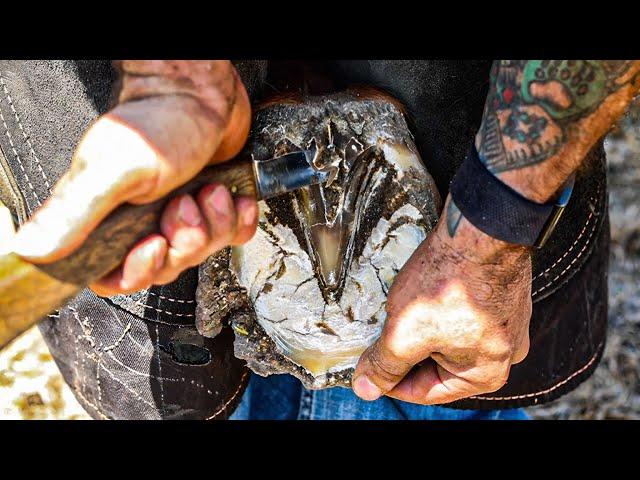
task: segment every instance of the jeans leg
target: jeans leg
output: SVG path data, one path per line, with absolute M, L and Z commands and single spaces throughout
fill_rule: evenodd
M 311 419 L 324 420 L 452 420 L 523 420 L 529 418 L 523 409 L 503 410 L 459 410 L 436 406 L 423 406 L 384 397 L 372 402 L 365 401 L 356 396 L 351 389 L 341 388 L 335 388 L 313 392 L 313 405 Z
M 276 375 L 264 378 L 253 374 L 240 406 L 230 418 L 235 419 L 280 419 L 287 420 L 300 419 L 323 420 L 503 420 L 524 420 L 529 418 L 523 409 L 499 410 L 458 410 L 442 407 L 417 405 L 384 397 L 373 402 L 364 401 L 355 395 L 351 389 L 337 387 L 325 390 L 311 391 L 304 389 L 298 380 L 288 375 Z
M 232 420 L 296 420 L 301 409 L 301 400 L 302 386 L 298 380 L 289 375 L 274 375 L 267 377 L 262 377 L 253 373 L 240 404 L 230 418 Z

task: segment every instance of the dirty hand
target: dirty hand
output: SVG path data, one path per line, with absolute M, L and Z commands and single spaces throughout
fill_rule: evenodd
M 445 218 L 441 218 L 437 228 L 420 246 L 402 268 L 394 282 L 388 296 L 386 323 L 380 339 L 363 353 L 354 374 L 353 387 L 356 394 L 366 400 L 374 400 L 383 395 L 418 404 L 440 404 L 497 390 L 506 382 L 511 366 L 525 359 L 529 346 L 529 322 L 532 308 L 531 293 L 531 261 L 529 252 L 525 248 L 506 244 L 488 237 L 463 218 L 452 238 Z M 442 214 L 446 217 L 449 203 Z
M 66 256 L 79 246 L 107 214 L 123 202 L 142 204 L 156 200 L 189 180 L 208 164 L 229 160 L 241 150 L 248 135 L 251 114 L 248 96 L 234 67 L 227 61 L 123 61 L 115 63 L 121 74 L 116 107 L 98 119 L 87 131 L 75 150 L 70 171 L 58 182 L 46 204 L 18 231 L 14 251 L 33 262 L 48 263 Z M 121 266 L 91 286 L 96 293 L 105 296 L 136 291 L 147 287 L 172 281 L 186 268 L 199 264 L 211 254 L 228 245 L 243 243 L 251 238 L 257 225 L 257 203 L 251 198 L 233 198 L 223 185 L 207 185 L 194 197 L 187 195 L 176 198 L 168 204 L 161 218 L 161 232 L 141 240 L 129 253 Z

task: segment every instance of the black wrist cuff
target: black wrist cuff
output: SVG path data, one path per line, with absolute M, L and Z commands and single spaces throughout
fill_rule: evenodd
M 450 186 L 450 191 L 452 199 L 465 218 L 476 227 L 491 237 L 510 243 L 528 246 L 542 247 L 555 227 L 571 195 L 573 187 L 573 176 L 569 179 L 564 190 L 556 202 L 541 204 L 528 199 L 504 183 L 487 169 L 479 158 L 475 145 L 472 145 L 469 154 L 456 174 Z

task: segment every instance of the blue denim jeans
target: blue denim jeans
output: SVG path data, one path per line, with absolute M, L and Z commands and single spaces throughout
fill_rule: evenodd
M 230 419 L 235 420 L 450 420 L 523 420 L 529 418 L 523 409 L 503 410 L 460 410 L 431 406 L 423 406 L 383 397 L 373 402 L 368 402 L 360 399 L 350 389 L 338 387 L 324 390 L 314 391 L 305 389 L 298 380 L 289 375 L 273 375 L 266 378 L 253 374 L 240 404 Z

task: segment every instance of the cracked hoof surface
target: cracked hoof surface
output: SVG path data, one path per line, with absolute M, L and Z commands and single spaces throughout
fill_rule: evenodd
M 235 355 L 247 361 L 250 368 L 259 374 L 292 373 L 309 388 L 323 388 L 337 385 L 348 386 L 352 370 L 362 352 L 380 335 L 386 316 L 385 308 L 387 292 L 397 272 L 436 224 L 440 208 L 440 200 L 434 184 L 417 152 L 402 112 L 396 103 L 381 96 L 341 93 L 327 96 L 306 98 L 303 103 L 273 104 L 257 113 L 248 150 L 259 160 L 316 144 L 318 166 L 332 168 L 337 172 L 332 182 L 321 186 L 316 185 L 260 203 L 260 223 L 255 237 L 243 246 L 214 256 L 201 267 L 197 299 L 197 322 L 201 332 L 217 332 L 223 323 L 231 323 L 236 333 Z

